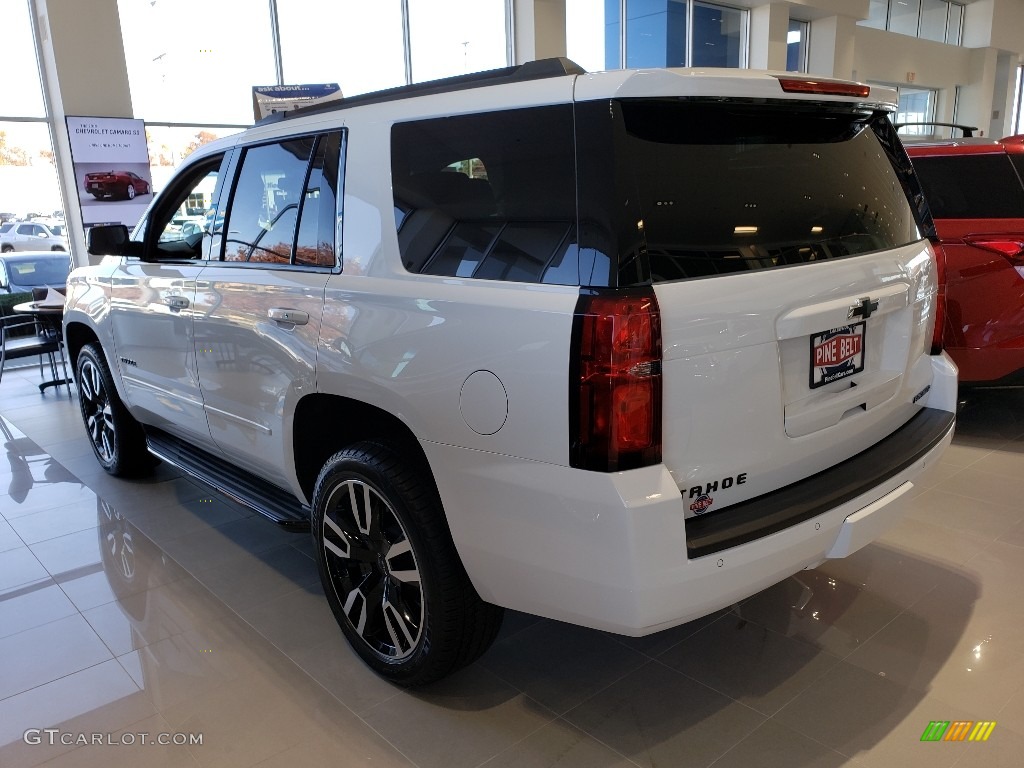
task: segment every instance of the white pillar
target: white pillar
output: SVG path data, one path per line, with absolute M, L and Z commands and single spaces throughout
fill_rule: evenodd
M 515 65 L 538 59 L 566 56 L 566 17 L 565 0 L 513 0 L 513 31 L 515 47 Z
M 67 115 L 80 116 L 133 117 L 133 112 L 116 0 L 89 0 L 88 4 L 77 0 L 28 0 L 40 60 L 41 78 L 61 189 L 70 246 L 76 265 L 88 264 L 88 258 L 65 119 Z
M 753 69 L 785 70 L 787 61 L 787 41 L 789 21 L 789 5 L 785 3 L 769 3 L 752 9 L 750 15 L 750 53 L 749 66 Z
M 837 15 L 811 21 L 809 60 L 809 73 L 847 79 L 853 79 L 855 29 L 856 21 L 852 16 Z

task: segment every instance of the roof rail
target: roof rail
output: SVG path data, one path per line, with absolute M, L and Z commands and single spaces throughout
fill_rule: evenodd
M 941 122 L 903 122 L 901 123 L 895 123 L 894 126 L 897 131 L 903 127 L 912 126 L 934 126 L 960 129 L 963 133 L 963 138 L 972 138 L 978 129 L 977 127 L 960 124 Z
M 275 113 L 257 122 L 256 125 L 265 125 L 302 116 L 324 113 L 362 105 L 386 102 L 419 96 L 451 92 L 501 84 L 521 82 L 570 75 L 586 74 L 586 70 L 568 58 L 558 57 L 531 61 L 520 65 L 434 80 L 367 93 L 300 108 L 295 110 Z

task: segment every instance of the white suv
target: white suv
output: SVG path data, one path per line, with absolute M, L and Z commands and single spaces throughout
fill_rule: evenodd
M 145 470 L 153 453 L 289 527 L 311 526 L 320 572 L 333 610 L 353 647 L 376 671 L 405 686 L 431 681 L 472 661 L 492 643 L 505 607 L 627 635 L 649 634 L 717 610 L 824 559 L 848 556 L 894 522 L 913 480 L 951 441 L 957 369 L 934 343 L 938 285 L 927 214 L 909 163 L 889 120 L 896 94 L 874 86 L 734 70 L 644 70 L 588 74 L 561 59 L 362 96 L 269 118 L 243 134 L 197 149 L 130 235 L 123 227 L 93 228 L 89 251 L 110 258 L 71 274 L 64 331 L 77 373 L 83 418 L 100 463 L 115 476 Z M 173 219 L 202 196 L 209 204 L 204 231 L 184 237 Z
M 14 222 L 11 227 L 0 233 L 0 252 L 53 250 L 51 251 L 68 251 L 68 241 L 62 224 L 49 224 L 33 221 L 31 222 Z

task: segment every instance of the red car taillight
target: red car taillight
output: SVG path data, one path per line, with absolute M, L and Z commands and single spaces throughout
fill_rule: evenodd
M 661 326 L 659 309 L 653 288 L 648 288 L 581 295 L 576 309 L 573 330 L 570 384 L 570 464 L 578 468 L 610 472 L 657 464 L 662 460 L 662 425 Z
M 945 254 L 941 245 L 937 242 L 932 242 L 932 250 L 935 258 L 937 286 L 935 320 L 930 353 L 934 355 L 940 354 L 943 349 L 943 336 L 945 321 L 946 299 L 946 275 Z

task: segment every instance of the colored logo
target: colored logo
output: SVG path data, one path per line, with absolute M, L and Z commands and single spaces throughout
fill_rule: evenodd
M 930 721 L 920 739 L 922 742 L 949 741 L 971 741 L 980 742 L 988 740 L 996 725 L 996 721 Z
M 862 335 L 855 333 L 841 333 L 823 341 L 814 348 L 815 367 L 830 367 L 840 365 L 860 355 L 862 348 Z
M 713 503 L 713 498 L 706 494 L 701 494 L 689 507 L 690 511 L 698 515 L 704 513 Z

